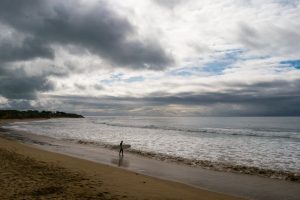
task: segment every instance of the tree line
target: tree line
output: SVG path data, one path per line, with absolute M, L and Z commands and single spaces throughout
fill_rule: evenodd
M 55 112 L 49 111 L 28 110 L 26 111 L 10 110 L 0 110 L 0 119 L 18 119 L 37 118 L 85 118 L 81 115 L 71 113 L 67 113 L 58 111 Z

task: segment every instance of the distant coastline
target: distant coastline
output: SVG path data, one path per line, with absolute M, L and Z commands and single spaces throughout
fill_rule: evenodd
M 59 111 L 54 112 L 50 111 L 45 111 L 29 110 L 25 111 L 11 110 L 0 110 L 0 119 L 25 119 L 44 118 L 84 118 L 84 116 L 78 114 L 61 112 Z

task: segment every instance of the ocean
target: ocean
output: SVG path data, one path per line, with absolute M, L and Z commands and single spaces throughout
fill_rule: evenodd
M 80 119 L 66 119 L 68 118 L 23 122 L 16 122 L 8 126 L 10 128 L 47 136 L 59 139 L 73 140 L 110 145 L 118 145 L 121 140 L 126 144 L 131 146 L 130 149 L 139 152 L 148 152 L 152 155 L 156 154 L 198 161 L 206 161 L 236 165 L 291 172 L 300 172 L 300 117 L 135 117 L 115 116 L 111 117 L 103 116 L 93 116 Z

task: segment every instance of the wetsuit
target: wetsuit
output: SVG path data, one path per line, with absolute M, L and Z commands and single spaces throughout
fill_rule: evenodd
M 121 154 L 122 151 L 122 157 L 123 155 L 123 140 L 120 144 L 120 148 L 119 155 Z

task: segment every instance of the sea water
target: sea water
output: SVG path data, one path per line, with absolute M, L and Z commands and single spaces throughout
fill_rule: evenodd
M 17 122 L 10 125 L 10 128 L 26 131 L 40 135 L 44 135 L 59 139 L 66 139 L 87 141 L 112 145 L 118 145 L 121 140 L 130 145 L 134 150 L 161 154 L 189 159 L 200 160 L 204 160 L 235 165 L 253 166 L 266 169 L 281 170 L 293 172 L 300 172 L 300 117 L 132 117 L 118 116 L 110 117 L 98 116 L 96 117 L 88 117 L 81 119 L 54 119 L 38 121 L 22 122 Z

